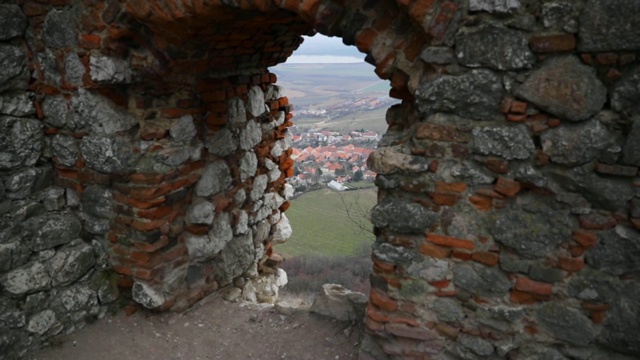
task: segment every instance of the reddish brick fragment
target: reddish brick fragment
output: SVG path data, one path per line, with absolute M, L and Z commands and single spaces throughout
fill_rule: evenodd
M 518 277 L 516 280 L 515 289 L 521 291 L 541 295 L 551 295 L 553 291 L 553 284 L 546 283 L 535 281 L 525 277 Z
M 473 241 L 466 240 L 432 233 L 428 233 L 426 237 L 427 241 L 435 244 L 453 248 L 472 250 L 476 247 Z

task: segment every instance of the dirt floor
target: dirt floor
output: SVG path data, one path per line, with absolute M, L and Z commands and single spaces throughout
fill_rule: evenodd
M 356 359 L 361 335 L 359 328 L 306 312 L 300 312 L 290 315 L 279 314 L 273 307 L 263 307 L 249 304 L 231 303 L 222 300 L 219 295 L 214 294 L 183 314 L 169 313 L 154 315 L 141 310 L 127 317 L 123 310 L 116 315 L 106 317 L 78 332 L 67 337 L 61 344 L 41 350 L 26 357 L 35 360 L 88 360 L 113 359 L 126 360 L 131 359 L 142 360 L 187 359 L 191 360 L 212 359 Z

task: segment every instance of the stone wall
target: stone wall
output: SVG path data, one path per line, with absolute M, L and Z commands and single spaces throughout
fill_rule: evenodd
M 313 29 L 358 47 L 379 77 L 390 80 L 390 95 L 404 101 L 387 112 L 388 131 L 368 163 L 378 174 L 379 202 L 371 214 L 377 238 L 373 248 L 372 289 L 365 322 L 367 332 L 360 358 L 391 359 L 507 359 L 625 359 L 640 356 L 640 267 L 640 176 L 640 3 L 633 0 L 534 0 L 326 1 L 308 0 L 248 1 L 164 1 L 18 0 L 0 4 L 0 222 L 0 311 L 0 353 L 10 358 L 102 315 L 121 293 L 154 310 L 181 310 L 214 290 L 232 284 L 247 290 L 261 283 L 257 277 L 273 274 L 280 258 L 273 253 L 273 245 L 283 241 L 291 231 L 283 212 L 288 208 L 286 178 L 291 175 L 290 145 L 291 106 L 267 68 L 285 60 Z M 268 285 L 266 300 L 272 300 L 277 287 Z

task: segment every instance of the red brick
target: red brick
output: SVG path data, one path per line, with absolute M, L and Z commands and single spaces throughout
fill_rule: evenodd
M 421 254 L 429 256 L 436 258 L 448 258 L 452 251 L 451 249 L 428 243 L 420 245 L 419 251 Z
M 550 127 L 556 127 L 560 125 L 561 123 L 562 122 L 558 119 L 556 118 L 552 118 L 547 121 L 547 125 Z
M 495 253 L 491 252 L 485 252 L 487 251 L 483 252 L 477 252 L 473 254 L 472 259 L 473 260 L 477 262 L 479 262 L 489 266 L 494 266 L 498 264 L 499 260 L 499 255 Z
M 145 252 L 151 253 L 155 252 L 169 244 L 169 239 L 167 236 L 163 235 L 159 240 L 154 243 L 138 242 L 134 242 L 134 244 L 133 244 L 135 248 Z
M 638 173 L 638 167 L 619 165 L 610 165 L 602 163 L 596 163 L 595 167 L 595 171 L 602 174 L 626 177 L 636 177 Z
M 596 324 L 600 324 L 605 320 L 606 316 L 606 312 L 604 311 L 594 311 L 590 313 L 590 317 L 593 323 L 594 322 Z
M 386 323 L 389 321 L 389 317 L 385 314 L 375 308 L 371 302 L 367 306 L 366 310 L 366 314 L 368 318 L 372 319 L 374 321 L 381 323 Z
M 519 182 L 503 177 L 499 177 L 495 186 L 495 191 L 510 197 L 514 196 L 521 190 L 521 186 Z
M 169 206 L 161 206 L 152 209 L 144 210 L 139 211 L 138 214 L 141 218 L 152 219 L 161 219 L 167 216 L 173 211 L 171 207 Z
M 524 292 L 516 290 L 512 290 L 510 293 L 510 300 L 512 303 L 525 304 L 531 304 L 539 302 L 548 299 L 548 296 L 537 295 L 532 293 Z
M 455 206 L 458 201 L 460 200 L 460 196 L 456 194 L 447 193 L 433 192 L 429 194 L 429 195 L 435 204 L 441 205 L 444 206 Z
M 489 157 L 491 158 L 484 159 L 483 158 L 482 163 L 490 170 L 499 174 L 507 174 L 509 171 L 509 162 L 505 160 L 497 158 Z
M 556 266 L 561 269 L 571 272 L 576 272 L 581 270 L 584 266 L 584 259 L 580 258 L 564 257 L 559 257 Z
M 367 317 L 365 321 L 365 326 L 370 330 L 375 332 L 379 332 L 384 330 L 384 324 L 373 320 L 371 318 Z
M 371 50 L 372 46 L 376 39 L 378 34 L 375 30 L 368 28 L 363 30 L 357 35 L 356 39 L 355 44 L 359 51 L 366 53 Z
M 432 233 L 428 233 L 426 237 L 427 241 L 435 244 L 453 248 L 457 248 L 461 249 L 472 250 L 475 248 L 475 244 L 472 241 L 461 239 L 451 237 Z
M 453 250 L 451 257 L 454 258 L 465 261 L 470 261 L 472 258 L 472 254 L 467 252 Z
M 443 335 L 455 340 L 458 336 L 460 331 L 460 329 L 446 324 L 444 323 L 437 323 L 435 328 Z
M 393 273 L 395 270 L 395 265 L 390 263 L 388 263 L 378 259 L 376 256 L 372 256 L 373 266 L 374 264 L 374 269 L 379 269 L 381 272 L 386 273 Z
M 82 35 L 80 41 L 80 46 L 86 49 L 97 49 L 101 47 L 101 39 L 99 35 L 85 34 L 87 35 Z
M 576 40 L 574 35 L 570 34 L 547 34 L 543 35 L 535 35 L 530 38 L 530 46 L 533 51 L 539 53 L 552 53 L 573 51 L 576 47 Z
M 528 104 L 525 102 L 517 101 L 513 101 L 511 104 L 510 111 L 511 113 L 520 114 L 525 114 Z
M 618 62 L 618 55 L 614 53 L 598 53 L 600 54 L 596 54 L 595 59 L 596 63 L 600 65 L 613 65 L 615 66 Z
M 441 280 L 443 281 L 438 281 L 430 282 L 429 284 L 439 289 L 445 289 L 449 287 L 451 283 L 449 280 Z
M 381 309 L 385 311 L 392 312 L 398 309 L 398 302 L 388 297 L 381 292 L 375 289 L 371 289 L 370 298 L 371 302 L 377 306 Z
M 481 210 L 486 211 L 491 209 L 493 205 L 492 203 L 492 199 L 488 197 L 474 195 L 469 197 L 469 202 L 477 208 L 477 209 Z
M 403 338 L 410 338 L 420 340 L 435 340 L 438 336 L 436 332 L 430 329 L 425 328 L 413 327 L 408 326 L 399 324 L 386 324 L 385 327 L 387 331 L 396 336 Z
M 521 291 L 541 295 L 551 295 L 553 291 L 553 284 L 546 283 L 535 281 L 525 277 L 518 277 L 516 280 L 515 289 Z
M 526 119 L 527 121 L 527 115 L 521 114 L 511 114 L 511 113 L 507 115 L 507 120 L 511 122 L 524 122 Z
M 142 221 L 140 221 L 142 220 L 133 220 L 130 224 L 132 229 L 139 231 L 148 231 L 158 229 L 162 227 L 166 222 L 165 220 Z
M 461 193 L 467 190 L 468 187 L 467 184 L 459 182 L 457 183 L 448 183 L 439 181 L 435 181 L 435 190 L 439 192 L 450 192 Z

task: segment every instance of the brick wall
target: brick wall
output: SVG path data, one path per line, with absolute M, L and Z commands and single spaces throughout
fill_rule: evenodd
M 371 214 L 376 233 L 370 294 L 360 358 L 391 359 L 576 358 L 583 359 L 632 358 L 640 355 L 639 326 L 640 185 L 639 54 L 640 5 L 633 0 L 530 1 L 526 0 L 338 1 L 297 0 L 259 1 L 41 1 L 2 1 L 0 17 L 0 236 L 0 353 L 10 359 L 59 335 L 77 330 L 93 317 L 102 316 L 121 290 L 148 309 L 180 310 L 220 287 L 278 275 L 273 246 L 289 233 L 285 179 L 292 172 L 288 149 L 291 106 L 267 68 L 284 61 L 301 42 L 301 35 L 319 31 L 358 48 L 380 78 L 390 81 L 390 95 L 404 101 L 387 112 L 388 131 L 368 163 L 378 174 L 379 202 Z

